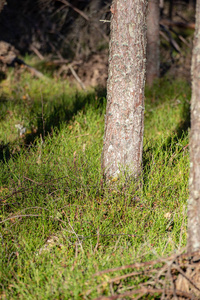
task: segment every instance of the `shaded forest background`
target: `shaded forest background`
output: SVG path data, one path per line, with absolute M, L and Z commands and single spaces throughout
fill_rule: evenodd
M 20 55 L 34 54 L 43 62 L 42 67 L 52 71 L 54 76 L 61 76 L 71 81 L 76 82 L 70 68 L 65 66 L 70 64 L 85 86 L 105 86 L 107 78 L 108 56 L 109 31 L 110 23 L 101 20 L 110 20 L 110 10 L 111 0 L 73 0 L 69 1 L 63 0 L 54 0 L 22 1 L 8 0 L 1 13 L 0 20 L 0 32 L 1 40 L 8 42 L 18 50 Z M 170 0 L 160 4 L 161 17 L 160 26 L 161 50 L 161 76 L 167 73 L 175 77 L 179 76 L 190 80 L 190 68 L 192 44 L 195 16 L 195 0 L 178 0 L 174 1 Z M 41 69 L 41 65 L 36 66 Z

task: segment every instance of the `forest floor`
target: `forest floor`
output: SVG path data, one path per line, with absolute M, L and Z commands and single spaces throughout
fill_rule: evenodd
M 152 89 L 146 89 L 144 148 L 143 159 L 143 187 L 138 190 L 131 179 L 122 178 L 112 186 L 106 185 L 103 181 L 101 169 L 101 157 L 103 142 L 105 104 L 105 89 L 91 89 L 87 91 L 77 91 L 64 80 L 52 78 L 48 73 L 46 79 L 33 79 L 30 74 L 23 72 L 16 78 L 14 71 L 10 71 L 8 78 L 2 82 L 0 101 L 0 158 L 1 162 L 0 183 L 0 227 L 1 250 L 0 265 L 0 299 L 93 299 L 101 295 L 110 295 L 116 292 L 127 291 L 131 285 L 140 285 L 139 277 L 134 279 L 130 277 L 122 282 L 118 280 L 110 284 L 113 273 L 94 276 L 99 271 L 137 262 L 146 262 L 153 259 L 182 251 L 186 244 L 187 209 L 189 162 L 188 144 L 190 92 L 190 86 L 188 82 L 165 77 L 156 82 Z M 115 276 L 126 274 L 127 270 L 115 271 Z

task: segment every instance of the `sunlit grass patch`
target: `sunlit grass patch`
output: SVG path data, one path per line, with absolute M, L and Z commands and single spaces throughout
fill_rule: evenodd
M 144 261 L 179 250 L 186 245 L 186 218 L 188 191 L 188 129 L 189 121 L 188 116 L 190 92 L 187 84 L 158 82 L 151 91 L 147 91 L 146 96 L 145 128 L 143 162 L 143 186 L 140 190 L 131 179 L 123 178 L 112 186 L 104 183 L 101 168 L 101 156 L 103 143 L 105 100 L 94 92 L 82 93 L 72 90 L 64 82 L 54 81 L 45 82 L 28 77 L 21 79 L 20 84 L 14 81 L 10 93 L 6 92 L 6 101 L 0 103 L 6 115 L 1 118 L 0 140 L 2 145 L 1 152 L 0 194 L 1 204 L 0 220 L 2 248 L 0 276 L 1 299 L 92 299 L 100 294 L 107 295 L 110 291 L 107 284 L 100 287 L 100 283 L 109 279 L 108 275 L 94 277 L 93 274 L 104 269 L 119 266 L 137 261 Z M 15 127 L 15 123 L 20 123 L 31 130 L 20 137 Z M 25 90 L 29 96 L 23 100 Z M 8 115 L 7 110 L 12 111 L 14 115 Z

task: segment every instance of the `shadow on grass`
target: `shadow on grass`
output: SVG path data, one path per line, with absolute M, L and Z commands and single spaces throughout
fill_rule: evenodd
M 33 144 L 36 139 L 41 136 L 43 139 L 54 131 L 54 129 L 59 130 L 61 129 L 62 124 L 70 122 L 79 111 L 85 112 L 88 106 L 92 106 L 97 109 L 103 112 L 105 107 L 106 88 L 98 88 L 92 92 L 86 93 L 77 92 L 74 96 L 70 96 L 65 93 L 57 99 L 49 101 L 47 97 L 44 100 L 45 104 L 43 109 L 41 109 L 41 101 L 35 101 L 34 107 L 26 105 L 26 110 L 27 118 L 33 119 L 35 123 L 32 132 L 26 135 L 23 140 L 26 147 L 28 147 Z M 151 107 L 155 107 L 168 100 L 178 98 L 182 89 L 183 83 L 178 81 L 174 82 L 170 79 L 166 78 L 157 81 L 151 89 L 146 88 L 146 104 Z M 187 130 L 190 122 L 189 119 L 189 106 L 185 105 L 183 112 L 183 122 L 177 126 L 176 133 L 177 139 L 181 137 L 182 133 Z M 8 144 L 2 144 L 0 148 L 0 161 L 7 161 L 12 155 L 12 145 Z M 0 98 L 1 120 L 3 120 L 6 113 L 6 102 L 9 99 Z M 163 146 L 163 150 L 170 147 L 171 141 L 175 134 L 173 132 L 172 136 L 167 139 Z M 22 100 L 16 99 L 16 105 L 22 105 Z M 188 99 L 189 96 L 188 89 L 187 86 L 184 90 Z M 146 160 L 144 154 L 144 165 Z
M 178 99 L 180 96 L 184 94 L 187 99 L 190 99 L 191 95 L 191 90 L 190 83 L 185 81 L 186 80 L 173 79 L 175 78 L 169 76 L 165 76 L 163 77 L 158 79 L 154 81 L 154 83 L 152 87 L 146 86 L 145 89 L 145 103 L 146 107 L 151 106 L 151 108 L 157 107 L 163 103 L 164 103 Z
M 78 92 L 73 97 L 70 102 L 66 101 L 65 94 L 59 102 L 55 102 L 51 105 L 47 105 L 47 107 L 45 111 L 37 115 L 37 132 L 33 132 L 26 135 L 25 140 L 25 145 L 29 145 L 34 142 L 37 137 L 42 136 L 43 139 L 55 129 L 59 130 L 63 124 L 68 122 L 73 119 L 76 114 L 81 111 L 84 113 L 89 105 L 94 107 L 94 109 L 99 109 L 103 111 L 103 108 L 105 103 L 105 99 L 106 91 L 102 88 L 98 88 L 94 92 L 90 92 L 86 94 L 82 94 Z
M 26 134 L 21 140 L 21 145 L 18 145 L 18 151 L 15 149 L 16 156 L 19 152 L 21 147 L 29 147 L 34 144 L 35 140 L 39 137 L 42 137 L 43 139 L 50 134 L 56 129 L 56 132 L 60 130 L 64 123 L 67 123 L 74 118 L 77 113 L 81 111 L 84 113 L 89 105 L 101 112 L 100 113 L 104 111 L 106 91 L 104 88 L 96 88 L 95 90 L 87 93 L 79 92 L 75 94 L 70 96 L 64 93 L 62 96 L 57 99 L 49 101 L 50 100 L 46 97 L 42 106 L 40 100 L 34 102 L 32 106 L 27 104 L 24 111 L 22 100 L 17 98 L 11 103 L 5 96 L 1 96 L 0 101 L 0 121 L 5 121 L 6 117 L 7 117 L 10 103 L 12 107 L 11 110 L 17 107 L 20 112 L 21 110 L 22 119 L 25 118 L 30 120 L 34 120 L 34 124 L 33 128 L 31 132 Z M 7 162 L 13 155 L 13 143 L 6 143 L 0 140 L 0 161 Z
M 174 148 L 177 142 L 178 143 L 179 140 L 188 133 L 188 129 L 189 129 L 191 125 L 190 114 L 190 106 L 189 102 L 184 102 L 184 107 L 183 105 L 181 120 L 182 120 L 177 126 L 170 136 L 167 138 L 162 147 L 163 151 L 168 151 L 169 149 L 176 150 L 172 148 L 172 144 Z
M 0 163 L 1 161 L 5 162 L 9 160 L 12 154 L 11 155 L 11 150 L 10 148 L 11 146 L 9 142 L 6 143 L 0 139 Z M 7 104 L 9 100 L 4 93 L 0 97 L 0 122 L 4 121 L 6 118 L 8 114 Z M 0 82 L 1 80 L 1 71 L 0 73 Z
M 0 122 L 4 120 L 5 120 L 6 117 L 8 113 L 7 104 L 9 100 L 5 94 L 1 94 L 3 95 L 0 95 Z M 1 78 L 0 80 L 1 82 Z
M 11 156 L 10 145 L 9 143 L 4 143 L 2 140 L 0 143 L 0 161 L 1 161 L 5 162 L 9 160 Z
M 176 147 L 177 143 L 180 143 L 180 140 L 187 136 L 189 128 L 190 128 L 190 104 L 188 100 L 187 99 L 184 103 L 182 110 L 181 120 L 182 120 L 177 126 L 160 146 L 159 149 L 160 150 L 156 149 L 158 145 L 152 146 L 148 146 L 143 153 L 143 170 L 144 168 L 146 174 L 150 173 L 153 157 L 153 153 L 155 153 L 159 151 L 164 153 L 165 152 L 170 153 L 171 151 L 174 152 L 176 151 Z M 144 177 L 144 181 L 146 180 Z

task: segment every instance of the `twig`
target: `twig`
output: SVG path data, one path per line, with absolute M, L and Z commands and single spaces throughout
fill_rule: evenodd
M 121 238 L 121 237 L 120 235 L 116 242 L 113 252 L 115 252 L 117 248 L 117 246 Z
M 74 63 L 69 63 L 71 64 L 61 66 L 60 70 L 58 72 L 59 77 L 63 71 L 67 71 L 70 70 L 72 74 L 83 90 L 85 90 L 86 89 L 84 84 L 81 80 L 77 73 L 76 72 L 73 67 Z
M 168 41 L 175 50 L 179 53 L 181 52 L 180 48 L 176 41 L 172 38 L 171 34 L 167 28 L 162 24 L 160 24 L 161 28 L 167 33 L 165 34 L 164 32 L 160 31 L 160 35 L 162 35 L 164 39 Z
M 86 89 L 84 84 L 79 77 L 72 66 L 73 65 L 69 65 L 69 68 L 72 74 L 77 81 L 80 85 L 83 90 L 85 90 Z
M 145 295 L 145 292 L 141 293 L 137 296 L 133 298 L 135 299 L 133 300 L 138 300 L 139 299 Z M 128 290 L 132 289 L 136 286 L 132 287 L 125 288 Z M 124 290 L 123 289 L 123 291 L 124 291 Z M 121 292 L 121 294 L 122 294 L 122 293 Z
M 152 295 L 157 293 L 160 294 L 163 292 L 163 289 L 147 288 L 142 288 L 132 291 L 126 292 L 121 294 L 117 294 L 110 296 L 101 296 L 94 299 L 95 300 L 111 300 L 120 299 L 120 298 L 132 296 L 132 295 L 141 293 L 145 294 L 149 295 L 148 294 Z M 184 292 L 177 290 L 176 293 L 178 296 L 187 298 L 189 299 L 198 300 L 200 299 L 194 296 L 194 295 L 190 293 Z M 169 289 L 167 291 L 166 289 L 166 294 L 169 295 L 173 295 L 173 290 Z
M 112 296 L 114 294 L 113 283 L 110 283 L 110 290 Z
M 40 185 L 41 184 L 25 176 L 22 176 L 29 181 L 30 181 L 36 184 Z
M 98 20 L 101 22 L 106 23 L 110 23 L 112 21 L 110 20 Z
M 189 23 L 177 22 L 165 19 L 164 19 L 159 23 L 167 26 L 174 26 L 182 28 L 191 29 L 195 29 L 195 23 Z
M 18 215 L 10 217 L 2 221 L 0 221 L 0 225 L 1 224 L 7 221 L 15 218 L 28 217 L 42 217 L 42 215 L 29 214 L 27 215 Z
M 68 224 L 72 230 L 72 232 L 74 233 L 78 241 L 81 249 L 83 253 L 84 251 L 80 240 L 78 235 L 76 233 L 69 221 L 69 220 L 68 220 Z M 67 218 L 68 219 L 68 218 Z
M 128 265 L 126 265 L 119 267 L 109 269 L 105 270 L 99 272 L 94 274 L 94 276 L 101 276 L 101 275 L 106 273 L 113 272 L 121 270 L 123 270 L 131 268 L 141 268 L 147 266 L 152 266 L 158 263 L 161 263 L 161 260 L 159 259 L 157 260 L 151 261 L 140 263 L 136 263 Z
M 171 270 L 172 272 L 172 265 L 170 265 L 168 269 L 168 270 L 167 274 L 171 282 L 173 290 L 173 296 L 175 300 L 178 300 L 176 293 L 176 288 L 175 284 L 173 280 L 172 274 Z M 166 279 L 165 282 L 166 284 Z
M 71 138 L 72 139 L 73 138 L 77 138 L 90 135 L 89 133 L 86 134 L 78 135 Z
M 30 51 L 31 50 L 41 59 L 39 60 L 44 60 L 44 57 L 35 46 L 31 45 L 30 47 Z
M 31 209 L 40 209 L 48 211 L 50 210 L 44 207 L 35 206 L 33 207 L 28 207 L 21 210 L 21 212 Z
M 189 23 L 189 21 L 184 17 L 177 12 L 174 14 L 180 18 L 180 19 L 186 23 Z
M 200 289 L 192 279 L 184 273 L 183 269 L 187 269 L 188 267 L 196 269 L 196 272 L 198 272 L 196 268 L 200 265 L 196 263 L 191 263 L 193 257 L 200 254 L 200 250 L 192 253 L 187 253 L 175 254 L 168 258 L 160 258 L 153 261 L 148 262 L 136 263 L 129 265 L 124 266 L 110 269 L 96 273 L 95 276 L 101 275 L 105 273 L 117 271 L 122 270 L 129 268 L 134 268 L 138 269 L 145 268 L 142 270 L 136 271 L 109 279 L 98 285 L 97 287 L 90 290 L 84 295 L 88 296 L 94 289 L 97 289 L 106 284 L 112 284 L 117 281 L 120 281 L 127 278 L 134 276 L 141 278 L 141 282 L 138 287 L 134 286 L 125 288 L 125 290 L 130 289 L 126 292 L 122 292 L 122 289 L 116 294 L 109 296 L 100 296 L 94 300 L 113 300 L 127 297 L 131 297 L 135 299 L 139 299 L 146 294 L 147 295 L 162 294 L 161 299 L 167 299 L 171 298 L 175 299 L 179 299 L 179 297 L 196 300 L 200 299 L 193 294 L 186 291 L 180 289 L 176 290 L 177 285 L 176 287 L 175 283 L 177 279 L 178 273 L 185 277 L 188 282 L 200 292 Z M 156 264 L 162 264 L 162 267 L 152 267 Z M 162 276 L 162 280 L 158 279 Z
M 45 75 L 33 67 L 27 64 L 22 60 L 16 57 L 13 62 L 13 63 L 17 62 L 16 63 L 23 66 L 31 72 L 32 74 L 33 75 L 41 79 L 48 78 Z
M 46 60 L 47 64 L 54 64 L 58 65 L 61 64 L 65 64 L 69 63 L 69 60 L 63 58 L 63 59 L 48 60 L 47 61 Z M 73 64 L 76 64 L 74 61 Z M 76 63 L 79 64 L 79 62 Z
M 137 300 L 144 296 L 145 294 L 145 292 L 140 293 L 136 298 L 135 296 L 135 300 Z
M 132 289 L 131 291 L 123 293 L 110 296 L 100 296 L 94 300 L 111 300 L 118 299 L 126 297 L 130 297 L 136 294 L 142 294 L 137 296 L 138 300 L 142 295 L 147 294 L 162 294 L 161 299 L 166 299 L 166 294 L 174 299 L 179 299 L 179 297 L 190 299 L 200 299 L 193 294 L 180 290 L 176 290 L 175 279 L 173 275 L 175 273 L 177 278 L 177 272 L 173 273 L 175 269 L 180 274 L 195 288 L 200 292 L 200 289 L 194 281 L 190 278 L 186 274 L 181 268 L 187 269 L 188 267 L 196 269 L 195 268 L 200 265 L 196 263 L 191 264 L 191 259 L 197 255 L 199 255 L 200 250 L 192 253 L 184 253 L 172 255 L 171 257 L 165 259 L 163 258 L 148 262 L 136 263 L 129 265 L 124 266 L 110 269 L 96 273 L 94 276 L 98 276 L 107 273 L 122 270 L 129 268 L 145 268 L 141 271 L 136 271 L 123 275 L 112 278 L 98 285 L 98 288 L 108 283 L 109 284 L 134 276 L 145 276 L 140 278 L 146 281 L 139 284 L 139 289 L 133 289 L 136 287 L 128 287 L 129 290 Z M 159 263 L 165 265 L 161 266 L 163 267 L 153 268 L 154 265 Z M 89 290 L 86 295 L 90 294 L 92 290 Z M 162 276 L 164 279 L 160 280 L 158 279 Z M 150 275 L 152 273 L 157 273 L 156 276 L 154 274 Z M 159 282 L 159 284 L 156 288 L 156 286 Z
M 78 243 L 76 241 L 75 246 L 75 260 L 78 256 Z
M 171 266 L 176 269 L 179 273 L 189 281 L 194 287 L 195 288 L 199 291 L 200 291 L 200 288 L 186 275 L 185 272 L 182 271 L 182 270 L 178 265 L 174 264 Z
M 99 245 L 99 226 L 97 229 L 97 242 L 93 252 L 94 255 L 97 250 Z
M 112 278 L 99 284 L 98 286 L 91 289 L 87 291 L 85 295 L 88 296 L 93 290 L 97 289 L 97 290 L 102 286 L 103 286 L 108 283 L 114 283 L 116 281 L 127 278 L 133 276 L 137 275 L 141 275 L 144 274 L 144 271 L 140 271 L 142 272 L 133 272 L 129 274 L 121 275 L 123 276 L 118 276 L 114 278 Z M 155 270 L 148 270 L 145 272 L 150 273 L 154 271 Z
M 47 78 L 44 74 L 32 67 L 26 64 L 25 65 L 25 66 L 32 74 L 33 75 L 41 79 L 45 79 L 43 78 L 47 79 Z
M 159 282 L 159 278 L 167 271 L 168 267 L 169 266 L 164 265 L 160 270 L 157 275 L 155 279 L 155 283 Z
M 112 283 L 116 281 L 118 281 L 122 279 L 124 279 L 137 275 L 141 275 L 145 273 L 145 274 L 147 273 L 151 273 L 156 271 L 154 270 L 147 270 L 139 272 L 134 272 L 119 276 L 115 277 L 116 278 L 111 278 L 108 282 L 108 283 Z M 103 285 L 105 282 L 102 284 Z

